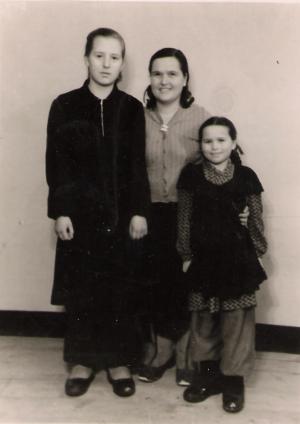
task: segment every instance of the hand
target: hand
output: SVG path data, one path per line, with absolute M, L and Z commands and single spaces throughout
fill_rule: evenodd
M 73 239 L 74 235 L 74 231 L 72 222 L 70 218 L 68 217 L 60 216 L 62 217 L 57 218 L 55 222 L 55 232 L 60 239 L 64 241 Z
M 182 269 L 185 274 L 190 266 L 191 262 L 191 261 L 192 260 L 186 260 L 188 261 L 184 261 L 183 264 Z
M 145 236 L 148 232 L 147 221 L 144 217 L 136 215 L 131 218 L 131 219 L 129 227 L 129 233 L 131 238 L 135 240 L 136 239 L 140 239 Z
M 250 207 L 246 206 L 243 211 L 239 214 L 239 218 L 241 225 L 245 226 L 246 227 L 247 227 L 249 214 L 249 208 Z

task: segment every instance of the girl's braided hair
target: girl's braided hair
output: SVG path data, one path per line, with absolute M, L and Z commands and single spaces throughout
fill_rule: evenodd
M 199 142 L 201 142 L 203 136 L 203 132 L 206 127 L 213 125 L 217 125 L 224 126 L 228 128 L 229 134 L 232 140 L 236 140 L 237 138 L 237 131 L 233 123 L 228 118 L 224 117 L 213 116 L 206 120 L 201 126 L 199 130 Z M 241 155 L 243 154 L 243 151 L 239 145 L 237 144 L 234 150 L 232 150 L 230 157 L 234 165 L 241 165 L 242 163 L 240 156 Z

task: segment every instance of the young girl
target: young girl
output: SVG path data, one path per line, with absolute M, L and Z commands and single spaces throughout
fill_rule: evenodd
M 132 304 L 137 290 L 130 265 L 134 265 L 134 258 L 128 254 L 134 251 L 133 244 L 147 233 L 146 212 L 149 201 L 149 189 L 145 163 L 145 125 L 143 107 L 138 100 L 118 89 L 117 84 L 124 64 L 125 44 L 120 34 L 110 28 L 99 28 L 88 35 L 85 50 L 85 61 L 88 72 L 88 78 L 82 87 L 59 96 L 53 102 L 49 113 L 46 164 L 47 180 L 49 187 L 48 216 L 55 220 L 55 229 L 58 237 L 52 302 L 66 307 L 67 323 L 64 347 L 64 358 L 71 369 L 65 385 L 65 391 L 68 396 L 81 396 L 87 391 L 97 369 L 105 367 L 114 392 L 119 396 L 132 396 L 136 389 L 128 367 L 133 361 L 136 340 L 132 323 L 133 309 Z
M 255 326 L 254 309 L 256 305 L 255 292 L 266 276 L 258 258 L 266 252 L 267 244 L 263 234 L 262 208 L 261 195 L 263 188 L 258 178 L 252 169 L 242 166 L 238 152 L 236 129 L 231 121 L 223 117 L 211 117 L 202 124 L 199 131 L 200 148 L 203 160 L 188 165 L 183 169 L 178 182 L 178 249 L 183 261 L 183 267 L 190 290 L 189 304 L 192 315 L 192 329 L 191 354 L 196 370 L 191 386 L 184 391 L 184 399 L 189 402 L 200 402 L 214 394 L 223 393 L 223 409 L 228 412 L 239 412 L 244 406 L 244 377 L 253 367 L 255 347 Z M 238 215 L 247 204 L 249 208 L 248 228 L 241 225 Z

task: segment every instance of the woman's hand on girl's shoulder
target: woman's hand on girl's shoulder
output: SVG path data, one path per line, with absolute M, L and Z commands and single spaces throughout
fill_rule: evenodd
M 137 215 L 136 215 L 131 218 L 131 219 L 129 227 L 129 233 L 131 238 L 135 240 L 140 239 L 147 235 L 148 232 L 147 221 L 145 217 Z
M 246 206 L 243 211 L 239 214 L 239 217 L 241 225 L 245 226 L 246 228 L 248 224 L 248 220 L 250 212 L 249 213 L 249 208 L 250 207 Z
M 55 232 L 60 239 L 64 241 L 73 239 L 74 235 L 74 230 L 72 222 L 70 218 L 65 216 L 61 216 L 56 219 L 55 224 Z

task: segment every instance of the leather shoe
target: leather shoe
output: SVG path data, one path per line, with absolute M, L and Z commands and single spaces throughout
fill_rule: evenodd
M 232 395 L 227 394 L 223 394 L 223 409 L 227 412 L 231 413 L 235 413 L 239 412 L 243 409 L 244 405 L 244 397 L 242 394 L 236 395 L 230 394 Z
M 163 375 L 167 369 L 172 368 L 175 364 L 175 357 L 173 354 L 172 357 L 164 364 L 162 366 L 156 367 L 149 365 L 145 365 L 141 366 L 141 368 L 139 372 L 138 379 L 141 381 L 149 383 L 154 382 L 160 379 Z
M 76 396 L 80 396 L 87 392 L 88 389 L 95 376 L 93 375 L 95 374 L 91 374 L 91 376 L 87 378 L 69 378 L 66 380 L 65 387 L 65 391 L 66 395 L 73 397 Z
M 185 390 L 183 394 L 183 397 L 185 401 L 193 403 L 201 402 L 205 400 L 209 397 L 213 395 L 220 394 L 222 391 L 222 389 L 216 385 L 214 386 L 205 385 L 201 386 L 193 386 L 193 384 Z
M 135 383 L 133 379 L 131 378 L 112 379 L 110 374 L 108 370 L 107 372 L 107 377 L 110 384 L 112 385 L 113 391 L 117 396 L 123 397 L 127 397 L 132 396 L 135 392 Z
M 183 396 L 184 400 L 194 403 L 198 402 L 202 402 L 210 396 L 218 394 L 222 392 L 222 380 L 218 361 L 203 361 L 198 363 L 190 386 L 184 391 Z
M 243 377 L 239 376 L 224 376 L 223 401 L 223 409 L 227 412 L 231 413 L 235 413 L 239 412 L 243 409 L 244 405 L 244 384 Z
M 178 386 L 184 386 L 182 387 L 190 386 L 191 383 L 193 378 L 194 372 L 193 370 L 187 369 L 176 369 L 176 382 Z

